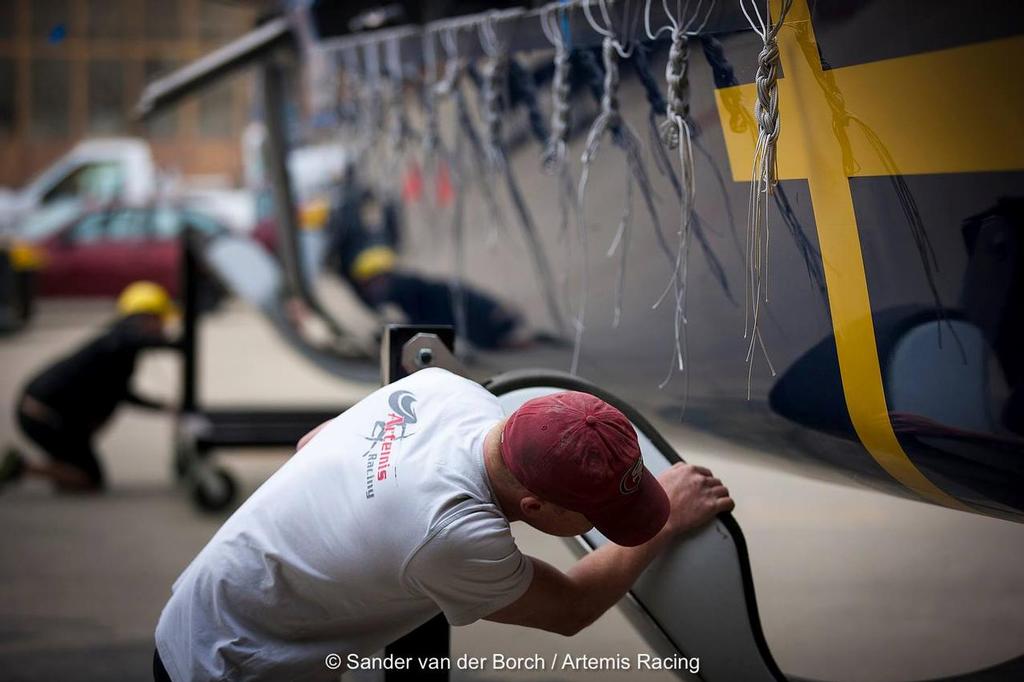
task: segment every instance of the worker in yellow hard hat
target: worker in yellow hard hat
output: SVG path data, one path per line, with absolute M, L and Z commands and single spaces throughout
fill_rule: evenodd
M 177 309 L 166 290 L 157 283 L 134 282 L 122 292 L 117 301 L 118 316 L 103 332 L 72 353 L 44 369 L 28 382 L 18 403 L 16 418 L 22 431 L 47 457 L 42 461 L 28 458 L 15 448 L 9 448 L 0 463 L 0 486 L 27 475 L 50 479 L 59 490 L 71 491 L 101 490 L 104 484 L 103 472 L 93 445 L 95 435 L 107 422 L 122 402 L 149 409 L 166 409 L 161 403 L 137 395 L 130 386 L 139 353 L 143 350 L 178 347 L 166 336 L 165 325 L 176 317 Z
M 138 281 L 125 288 L 118 298 L 117 305 L 119 314 L 123 317 L 141 314 L 148 314 L 158 316 L 164 323 L 178 317 L 178 311 L 176 306 L 165 289 L 158 284 L 146 281 Z

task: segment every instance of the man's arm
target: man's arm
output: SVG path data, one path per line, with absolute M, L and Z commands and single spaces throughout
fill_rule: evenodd
M 299 441 L 296 446 L 296 451 L 300 450 L 333 420 L 328 420 L 315 427 L 315 428 L 305 434 Z
M 588 626 L 621 599 L 655 557 L 675 538 L 710 521 L 719 513 L 732 510 L 735 506 L 725 486 L 705 468 L 691 465 L 677 464 L 658 477 L 671 502 L 671 512 L 665 527 L 649 542 L 636 547 L 624 547 L 608 543 L 580 560 L 566 574 L 542 561 L 530 558 L 534 565 L 534 575 L 529 588 L 518 600 L 486 617 L 487 620 L 536 628 L 571 636 Z

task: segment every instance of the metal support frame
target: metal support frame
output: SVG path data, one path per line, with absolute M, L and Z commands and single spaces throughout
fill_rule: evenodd
M 455 332 L 452 326 L 387 325 L 381 345 L 381 375 L 383 384 L 392 383 L 428 366 L 440 366 L 456 371 L 462 368 L 454 357 Z M 386 653 L 399 657 L 448 657 L 450 653 L 450 627 L 443 614 L 439 614 L 398 640 L 386 647 Z M 388 671 L 383 678 L 388 682 L 405 682 L 411 680 L 433 682 L 448 682 L 449 670 L 436 671 L 415 669 L 402 671 Z
M 294 46 L 293 30 L 288 17 L 278 17 L 267 22 L 241 37 L 165 76 L 153 81 L 145 87 L 135 108 L 135 115 L 141 118 L 152 115 L 169 106 L 219 80 L 225 75 L 250 64 L 283 46 Z
M 271 449 L 294 446 L 302 436 L 317 425 L 334 417 L 349 406 L 290 409 L 230 407 L 204 408 L 199 401 L 198 370 L 199 366 L 198 333 L 202 305 L 200 293 L 204 274 L 199 255 L 202 236 L 188 228 L 181 236 L 182 328 L 180 347 L 182 355 L 182 388 L 178 423 L 176 429 L 176 467 L 178 475 L 191 481 L 196 487 L 193 492 L 199 505 L 211 510 L 218 510 L 230 503 L 235 484 L 227 480 L 225 489 L 216 479 L 229 479 L 228 473 L 212 468 L 208 461 L 209 455 L 218 448 L 235 447 Z
M 414 25 L 368 31 L 320 41 L 316 47 L 335 55 L 368 44 L 396 41 L 404 72 L 418 73 L 422 67 L 444 66 L 424 58 L 425 42 L 444 32 L 451 32 L 461 58 L 472 59 L 485 56 L 479 37 L 479 25 L 486 20 L 490 22 L 509 52 L 520 52 L 552 49 L 540 28 L 542 9 L 528 10 L 514 9 L 441 19 L 420 26 Z M 147 117 L 235 71 L 248 66 L 282 48 L 298 49 L 297 32 L 291 17 L 283 16 L 274 19 L 219 49 L 147 85 L 135 109 L 137 117 Z M 586 20 L 579 1 L 559 6 L 564 28 L 573 47 L 600 46 L 603 37 Z M 643 3 L 628 4 L 622 0 L 608 0 L 609 11 L 625 42 L 642 39 Z M 715 3 L 701 34 L 715 34 L 751 30 L 737 3 Z M 654 23 L 661 25 L 666 23 L 659 3 L 653 3 Z M 356 58 L 361 62 L 365 55 Z
M 198 247 L 198 236 L 192 227 L 186 227 L 181 236 L 181 263 L 182 329 L 180 345 L 182 354 L 182 387 L 180 412 L 184 414 L 195 412 L 197 401 L 197 344 L 199 269 L 196 259 L 195 251 Z
M 303 271 L 300 249 L 296 203 L 287 166 L 288 146 L 285 113 L 286 92 L 281 64 L 271 58 L 264 62 L 262 70 L 262 99 L 267 136 L 264 149 L 264 161 L 273 188 L 275 212 L 281 257 L 291 290 L 297 293 L 304 303 L 324 321 L 336 337 L 347 336 L 334 319 L 325 311 Z

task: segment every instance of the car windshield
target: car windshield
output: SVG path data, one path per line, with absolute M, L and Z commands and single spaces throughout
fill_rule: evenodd
M 206 215 L 192 211 L 186 211 L 181 214 L 189 226 L 204 234 L 217 234 L 225 229 L 216 220 Z
M 121 191 L 124 183 L 124 169 L 121 163 L 106 161 L 87 164 L 73 171 L 45 193 L 41 200 L 46 204 L 70 198 L 90 199 L 99 202 L 114 200 Z
M 53 234 L 81 213 L 82 207 L 82 202 L 74 198 L 64 198 L 45 205 L 33 211 L 22 220 L 17 231 L 18 237 L 31 242 L 41 241 Z

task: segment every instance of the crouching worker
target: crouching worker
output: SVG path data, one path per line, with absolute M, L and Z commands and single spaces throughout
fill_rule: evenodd
M 104 475 L 93 445 L 95 435 L 105 425 L 119 405 L 124 402 L 150 409 L 164 409 L 163 405 L 135 394 L 130 385 L 139 352 L 147 349 L 176 347 L 164 334 L 164 324 L 177 314 L 174 304 L 161 286 L 148 282 L 137 282 L 124 289 L 118 300 L 119 317 L 99 335 L 71 354 L 36 375 L 25 387 L 17 407 L 17 421 L 24 434 L 48 456 L 48 460 L 40 463 L 27 459 L 13 447 L 9 449 L 0 465 L 0 484 L 28 475 L 48 479 L 61 491 L 95 491 L 104 488 Z
M 497 399 L 478 384 L 438 368 L 430 368 L 380 389 L 301 439 L 298 452 L 236 511 L 176 581 L 156 628 L 155 679 L 160 680 L 337 680 L 338 672 L 324 664 L 329 654 L 339 655 L 343 670 L 352 655 L 368 657 L 441 612 L 458 627 L 482 619 L 543 629 L 569 636 L 579 632 L 621 599 L 655 556 L 677 536 L 734 507 L 727 489 L 705 468 L 678 464 L 656 478 L 645 469 L 633 426 L 620 411 L 587 393 L 563 392 L 530 400 L 506 418 Z M 569 537 L 596 528 L 612 541 L 582 559 L 566 573 L 520 552 L 509 529 L 512 521 L 523 521 L 548 534 Z
M 486 293 L 464 283 L 455 290 L 451 284 L 405 270 L 398 263 L 396 249 L 400 238 L 401 208 L 395 201 L 381 202 L 374 192 L 360 188 L 357 180 L 350 178 L 343 193 L 344 199 L 330 215 L 327 228 L 330 234 L 328 254 L 338 273 L 352 288 L 365 305 L 381 314 L 391 305 L 400 312 L 405 323 L 417 325 L 454 325 L 477 348 L 488 350 L 525 345 L 530 340 L 519 313 Z

